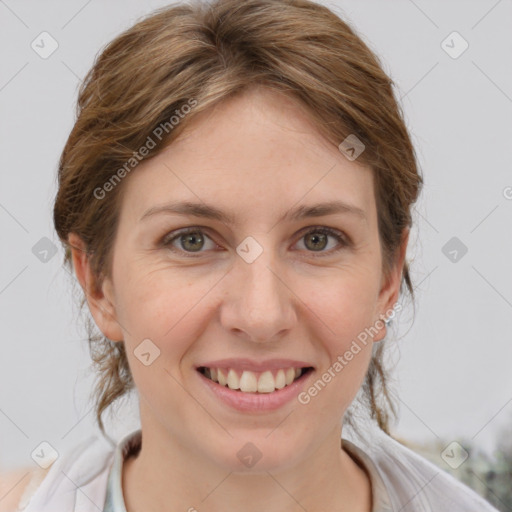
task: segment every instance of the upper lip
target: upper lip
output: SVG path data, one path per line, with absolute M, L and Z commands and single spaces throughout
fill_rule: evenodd
M 260 361 L 244 358 L 230 358 L 214 361 L 209 361 L 196 365 L 196 369 L 203 367 L 212 368 L 234 369 L 243 371 L 244 370 L 258 372 L 268 370 L 285 368 L 300 368 L 313 367 L 313 365 L 308 362 L 290 359 L 271 359 Z

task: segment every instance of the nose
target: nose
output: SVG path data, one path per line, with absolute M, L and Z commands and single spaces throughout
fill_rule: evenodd
M 224 328 L 247 341 L 259 343 L 274 342 L 286 335 L 296 322 L 296 298 L 287 281 L 285 272 L 267 256 L 268 251 L 264 251 L 253 263 L 248 263 L 241 258 L 236 262 L 235 266 L 231 271 L 230 279 L 225 283 L 227 289 L 221 309 L 221 322 Z

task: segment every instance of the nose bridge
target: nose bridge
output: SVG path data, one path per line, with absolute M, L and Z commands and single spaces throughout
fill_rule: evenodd
M 249 264 L 245 263 L 241 264 L 243 277 L 244 296 L 247 302 L 251 307 L 251 311 L 255 314 L 259 311 L 263 312 L 267 309 L 274 311 L 281 308 L 281 301 L 283 297 L 282 282 L 273 266 L 274 259 L 270 257 L 264 257 L 263 253 L 257 260 Z
M 244 332 L 248 339 L 255 341 L 271 341 L 282 331 L 290 328 L 293 317 L 293 310 L 290 292 L 286 286 L 282 268 L 276 261 L 273 250 L 265 247 L 262 252 L 252 261 L 241 256 L 236 262 L 232 280 L 229 285 L 230 289 L 227 294 L 229 298 L 223 306 L 223 316 L 226 328 Z

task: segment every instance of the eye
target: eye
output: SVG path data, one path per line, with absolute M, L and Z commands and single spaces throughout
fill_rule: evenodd
M 302 235 L 301 240 L 304 240 L 304 244 L 309 252 L 320 252 L 320 255 L 313 254 L 314 257 L 323 256 L 335 253 L 350 245 L 349 241 L 340 231 L 325 227 L 314 227 Z M 328 245 L 328 238 L 330 237 L 334 238 L 338 243 L 338 247 L 328 251 L 323 251 Z
M 161 245 L 169 249 L 174 252 L 186 255 L 188 257 L 195 257 L 195 253 L 200 254 L 204 248 L 208 249 L 206 241 L 210 241 L 210 249 L 214 249 L 219 246 L 207 235 L 202 227 L 191 227 L 169 233 L 161 240 Z M 321 226 L 311 228 L 301 236 L 300 241 L 304 241 L 305 250 L 310 253 L 319 253 L 318 255 L 312 254 L 313 257 L 325 256 L 339 251 L 342 249 L 351 245 L 350 240 L 340 231 Z M 329 245 L 329 237 L 333 238 L 337 243 L 338 247 L 327 251 L 323 250 Z
M 193 257 L 191 253 L 199 253 L 205 244 L 205 240 L 210 240 L 214 246 L 210 248 L 215 248 L 216 244 L 207 236 L 201 228 L 194 227 L 196 228 L 188 228 L 175 232 L 170 233 L 163 238 L 161 244 L 174 252 L 187 253 Z M 173 245 L 176 241 L 181 247 L 177 248 Z

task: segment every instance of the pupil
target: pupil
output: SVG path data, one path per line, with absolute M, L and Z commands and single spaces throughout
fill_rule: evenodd
M 185 235 L 185 241 L 184 245 L 183 245 L 185 249 L 191 249 L 192 251 L 197 250 L 201 248 L 201 242 L 204 240 L 198 232 L 193 232 L 195 233 L 190 233 Z M 189 242 L 190 240 L 192 244 L 192 247 L 187 248 L 186 246 Z M 199 241 L 199 247 L 194 247 L 194 242 L 198 243 L 197 242 L 198 239 Z
M 308 239 L 310 240 L 314 240 L 313 250 L 317 250 L 319 249 L 317 244 L 319 240 L 324 243 L 324 244 L 320 243 L 321 246 L 320 249 L 324 249 L 326 240 L 328 236 L 322 233 L 318 234 L 309 235 Z

